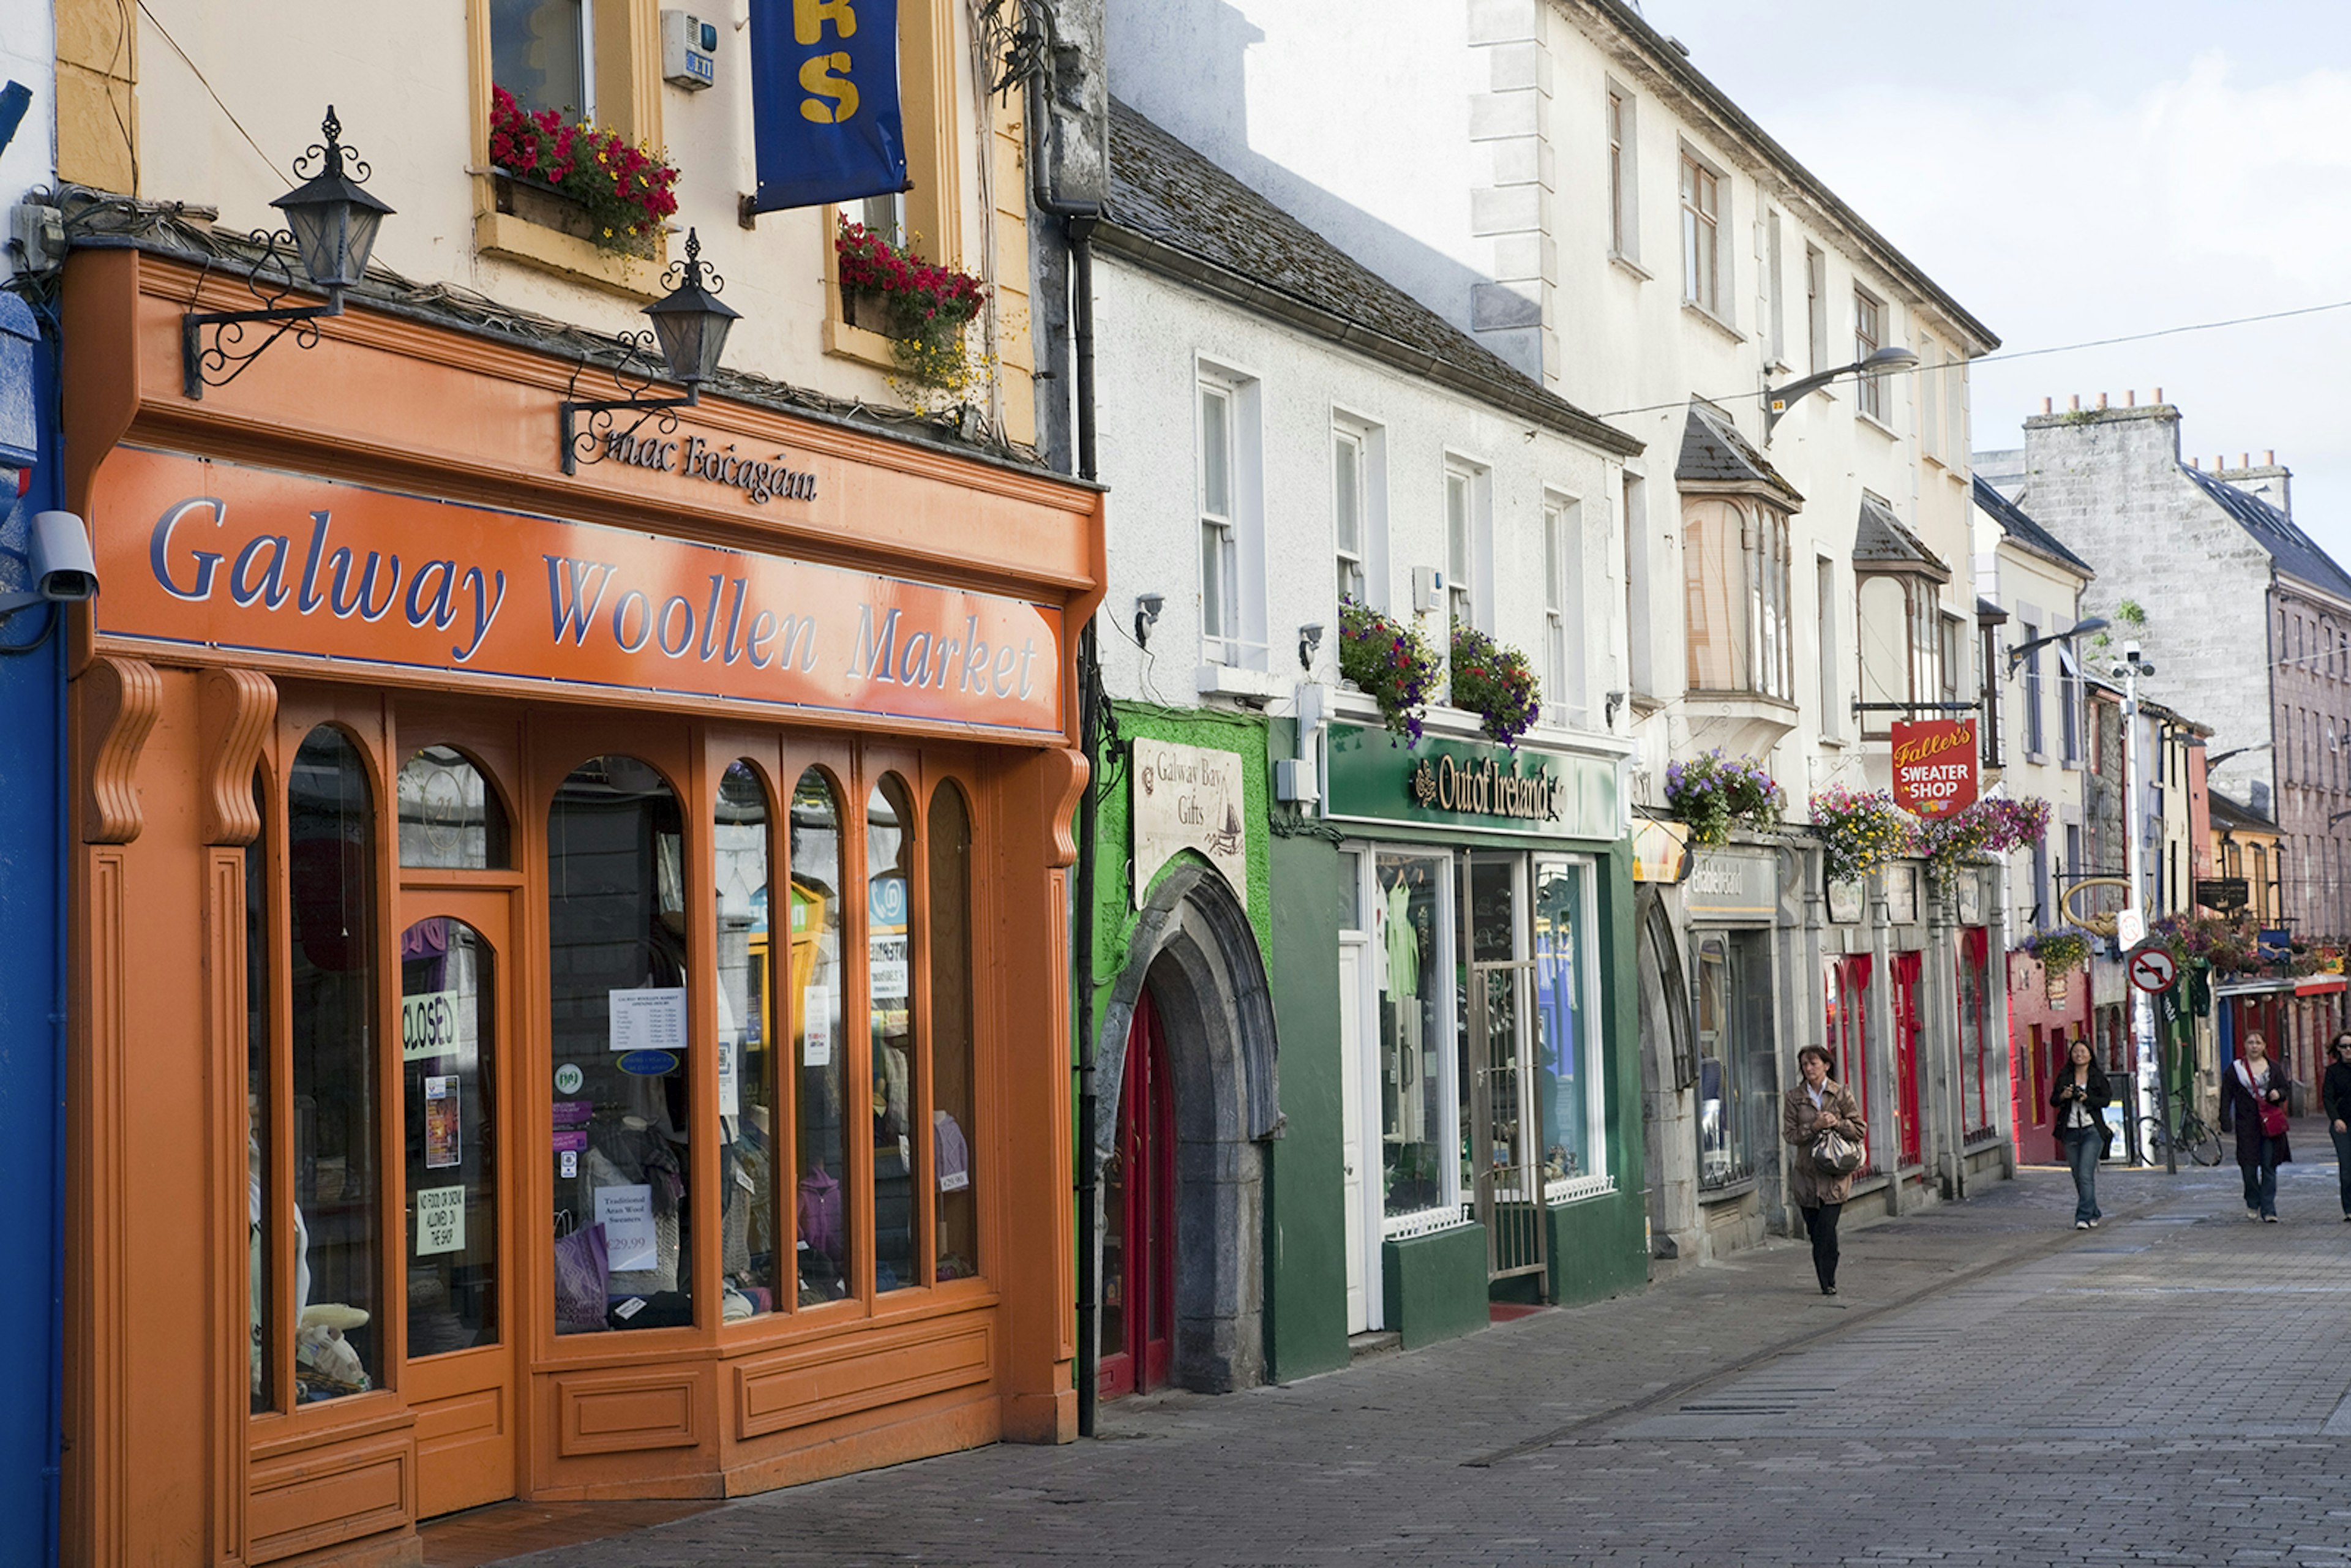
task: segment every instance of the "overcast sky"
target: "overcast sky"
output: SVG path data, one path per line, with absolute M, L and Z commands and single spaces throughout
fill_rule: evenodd
M 1687 46 L 1694 64 L 2015 351 L 2351 298 L 2351 4 L 2197 0 L 1640 0 L 1648 21 Z M 2181 411 L 2183 455 L 2212 458 L 2272 448 L 2294 472 L 2294 517 L 2339 559 L 2351 564 L 2351 423 L 2342 416 L 2344 368 L 2351 362 L 2351 308 L 2311 317 L 1980 367 L 1974 371 L 1973 438 L 1978 450 L 2022 444 L 2021 421 L 2047 397 L 2140 394 L 2158 385 Z

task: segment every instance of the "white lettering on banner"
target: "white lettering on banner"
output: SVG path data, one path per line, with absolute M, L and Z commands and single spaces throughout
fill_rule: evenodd
M 1178 852 L 1188 849 L 1204 856 L 1245 899 L 1247 889 L 1247 811 L 1242 758 L 1235 753 L 1138 737 L 1131 746 L 1134 897 L 1140 905 L 1155 873 Z

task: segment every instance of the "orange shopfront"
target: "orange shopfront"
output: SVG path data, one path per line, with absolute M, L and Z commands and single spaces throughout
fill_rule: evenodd
M 726 461 L 560 465 L 555 432 L 569 367 L 524 345 L 427 319 L 357 309 L 196 401 L 182 395 L 180 316 L 237 304 L 229 286 L 173 257 L 124 248 L 76 254 L 65 298 L 69 505 L 90 522 L 103 591 L 78 622 L 67 1516 L 68 1561 L 87 1564 L 417 1561 L 417 1521 L 500 1498 L 705 1497 L 745 1492 L 1001 1438 L 1055 1441 L 1073 1432 L 1063 873 L 1079 788 L 1071 649 L 1101 581 L 1101 496 L 1034 471 L 718 398 L 683 413 L 677 436 Z M 773 482 L 735 484 L 748 453 Z

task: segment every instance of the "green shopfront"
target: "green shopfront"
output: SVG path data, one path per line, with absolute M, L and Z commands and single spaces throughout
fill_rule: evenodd
M 1429 737 L 1406 749 L 1383 730 L 1335 721 L 1327 731 L 1320 831 L 1290 835 L 1282 857 L 1335 856 L 1332 887 L 1334 923 L 1287 917 L 1290 899 L 1276 892 L 1276 990 L 1290 1077 L 1292 1018 L 1326 1016 L 1334 1023 L 1348 1332 L 1393 1331 L 1410 1347 L 1485 1325 L 1494 1301 L 1573 1303 L 1639 1288 L 1646 1280 L 1639 1051 L 1627 999 L 1633 995 L 1633 880 L 1615 757 Z M 1336 989 L 1301 996 L 1307 975 Z

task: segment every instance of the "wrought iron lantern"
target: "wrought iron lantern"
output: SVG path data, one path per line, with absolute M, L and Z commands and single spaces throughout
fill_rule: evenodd
M 665 434 L 675 429 L 675 409 L 698 406 L 701 387 L 716 375 L 729 330 L 740 314 L 717 298 L 724 278 L 703 263 L 697 232 L 688 229 L 684 261 L 673 265 L 664 280 L 669 291 L 643 312 L 652 319 L 651 330 L 626 336 L 632 359 L 649 360 L 656 354 L 669 379 L 686 388 L 683 397 L 649 398 L 639 395 L 652 386 L 652 377 L 633 379 L 624 365 L 612 373 L 631 395 L 614 400 L 583 401 L 568 399 L 560 404 L 564 473 L 574 474 L 580 462 L 599 462 L 605 454 L 616 413 L 632 413 L 638 416 L 624 434 L 632 434 L 652 415 L 660 414 L 659 428 Z M 577 416 L 588 415 L 584 427 Z
M 269 204 L 286 215 L 287 230 L 255 233 L 265 253 L 246 284 L 266 308 L 234 312 L 190 312 L 183 318 L 183 393 L 200 400 L 204 387 L 226 385 L 288 330 L 304 350 L 316 345 L 318 319 L 342 314 L 345 292 L 362 279 L 381 221 L 394 210 L 362 187 L 370 167 L 340 142 L 341 124 L 330 104 L 321 127 L 324 142 L 315 143 L 294 165 L 298 177 L 315 168 L 302 184 Z M 327 297 L 321 307 L 284 307 L 277 303 L 292 291 L 295 261 L 310 285 Z M 247 324 L 272 323 L 274 330 L 249 349 L 242 347 Z M 294 263 L 282 255 L 281 246 L 293 250 Z

